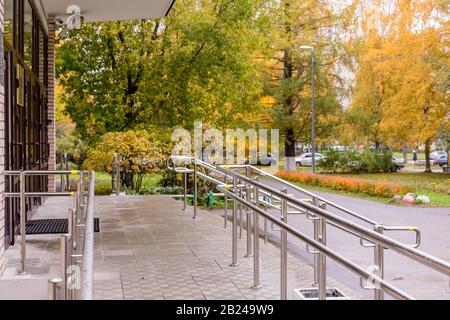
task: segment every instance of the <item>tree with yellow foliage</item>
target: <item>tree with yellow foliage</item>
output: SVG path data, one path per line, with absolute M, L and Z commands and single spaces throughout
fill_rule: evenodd
M 440 2 L 431 0 L 398 0 L 393 11 L 385 15 L 391 19 L 380 19 L 380 21 L 389 21 L 387 25 L 372 29 L 368 34 L 365 50 L 361 54 L 360 63 L 354 97 L 349 114 L 350 123 L 356 137 L 363 137 L 369 142 L 389 145 L 393 147 L 425 145 L 426 161 L 426 171 L 431 172 L 430 150 L 431 145 L 439 132 L 448 125 L 449 107 L 448 95 L 450 62 L 448 53 L 449 41 L 449 21 L 442 13 Z

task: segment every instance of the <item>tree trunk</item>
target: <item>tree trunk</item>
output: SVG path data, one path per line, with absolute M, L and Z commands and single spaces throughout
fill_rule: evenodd
M 291 127 L 287 132 L 285 140 L 285 159 L 286 165 L 285 163 L 286 170 L 291 171 L 296 171 L 295 152 L 295 135 L 294 131 Z
M 404 146 L 403 149 L 403 155 L 404 161 L 406 164 L 408 160 L 407 153 L 408 149 L 407 146 Z
M 132 173 L 124 173 L 122 179 L 122 184 L 128 189 L 132 190 L 134 186 L 134 174 Z
M 426 164 L 426 168 L 425 172 L 427 173 L 431 173 L 432 172 L 431 165 L 430 152 L 431 154 L 431 143 L 428 139 L 425 144 L 425 152 Z

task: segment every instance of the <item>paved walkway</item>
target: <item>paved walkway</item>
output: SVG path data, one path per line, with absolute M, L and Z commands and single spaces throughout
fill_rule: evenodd
M 279 249 L 270 244 L 265 245 L 261 239 L 261 290 L 251 290 L 253 258 L 245 258 L 245 232 L 239 242 L 239 267 L 230 267 L 231 255 L 231 228 L 224 230 L 223 219 L 209 212 L 200 210 L 197 221 L 192 219 L 192 207 L 186 212 L 182 212 L 182 202 L 166 197 L 98 197 L 96 203 L 96 216 L 100 217 L 101 233 L 95 234 L 95 272 L 94 277 L 95 299 L 206 299 L 210 300 L 279 299 Z M 50 278 L 59 275 L 59 236 L 29 236 L 27 245 L 29 257 L 27 268 L 32 277 Z M 313 268 L 289 254 L 288 259 L 288 299 L 293 298 L 293 288 L 310 287 L 313 279 Z M 35 218 L 62 217 L 70 205 L 70 199 L 50 199 Z M 12 247 L 7 252 L 8 274 L 12 274 L 14 269 L 18 264 L 18 247 Z M 328 286 L 337 287 L 354 300 L 362 297 L 332 279 L 328 279 Z
M 420 250 L 444 260 L 450 262 L 450 207 L 425 207 L 390 205 L 332 193 L 312 191 L 316 194 L 333 202 L 363 215 L 387 226 L 417 226 L 422 232 Z M 419 299 L 450 299 L 450 290 L 448 278 L 444 275 L 396 253 L 388 249 L 385 253 L 385 279 Z M 361 247 L 358 238 L 331 227 L 327 231 L 327 244 L 343 255 L 359 265 L 368 267 L 373 264 L 373 250 Z M 328 270 L 331 276 L 338 279 L 351 288 L 368 298 L 373 296 L 373 292 L 360 289 L 359 280 L 352 274 L 333 263 L 328 263 Z M 289 219 L 290 224 L 307 234 L 312 235 L 312 225 L 304 216 L 292 215 Z M 296 241 L 291 241 L 289 249 L 300 257 L 302 261 L 313 264 L 312 257 L 301 248 Z M 415 243 L 414 234 L 407 232 L 387 232 L 386 234 L 406 244 Z M 346 218 L 370 228 L 370 226 L 346 215 L 341 215 Z M 301 193 L 288 189 L 289 193 L 302 197 Z M 282 188 L 278 183 L 270 183 L 273 187 Z M 331 212 L 340 213 L 332 208 L 328 208 Z

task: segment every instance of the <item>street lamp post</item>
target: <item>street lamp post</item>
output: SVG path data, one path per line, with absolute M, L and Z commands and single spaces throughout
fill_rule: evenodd
M 314 174 L 316 171 L 315 153 L 316 147 L 316 138 L 315 117 L 315 48 L 310 46 L 303 45 L 299 47 L 302 49 L 311 50 L 312 52 L 312 85 L 312 126 L 311 135 L 312 157 L 312 170 Z

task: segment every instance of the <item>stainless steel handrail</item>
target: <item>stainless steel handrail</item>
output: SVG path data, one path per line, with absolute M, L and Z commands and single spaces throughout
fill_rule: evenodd
M 26 258 L 26 222 L 25 199 L 28 197 L 65 197 L 69 196 L 73 197 L 74 201 L 73 209 L 69 209 L 68 222 L 68 234 L 62 236 L 60 240 L 61 246 L 61 278 L 53 279 L 49 280 L 49 299 L 54 300 L 65 300 L 78 299 L 81 294 L 81 299 L 90 300 L 93 298 L 93 261 L 94 243 L 93 245 L 94 221 L 95 181 L 95 173 L 91 171 L 61 171 L 51 170 L 43 171 L 32 170 L 28 171 L 8 171 L 2 172 L 4 176 L 20 176 L 20 193 L 11 192 L 5 193 L 5 197 L 13 198 L 17 197 L 20 198 L 21 259 L 19 274 L 26 274 L 25 266 Z M 27 176 L 51 176 L 54 175 L 69 175 L 78 177 L 77 188 L 77 192 L 26 192 L 25 183 Z M 90 177 L 87 198 L 84 182 L 86 176 Z
M 81 296 L 81 300 L 93 300 L 93 287 L 94 279 L 93 281 L 94 267 L 94 217 L 95 195 L 95 172 L 91 172 L 90 177 L 89 183 L 87 204 L 85 221 L 86 223 L 84 238 L 83 259 L 82 279 Z
M 287 194 L 287 190 L 279 191 L 248 175 L 248 168 L 262 175 L 267 175 L 264 171 L 247 165 L 229 166 L 213 166 L 195 158 L 182 156 L 169 158 L 167 167 L 175 172 L 193 174 L 209 181 L 216 185 L 219 191 L 224 193 L 226 197 L 233 199 L 233 243 L 232 266 L 237 265 L 237 213 L 237 202 L 275 224 L 280 226 L 282 231 L 287 232 L 315 248 L 314 254 L 318 255 L 318 263 L 319 295 L 322 300 L 326 297 L 325 284 L 326 280 L 325 275 L 325 257 L 329 257 L 361 277 L 378 283 L 380 287 L 373 287 L 376 299 L 383 299 L 383 291 L 397 298 L 412 299 L 412 297 L 383 280 L 383 249 L 390 249 L 446 275 L 450 276 L 450 264 L 416 249 L 420 244 L 421 235 L 420 230 L 414 227 L 387 227 L 352 211 L 346 209 L 272 175 L 268 175 L 288 186 L 301 191 L 313 197 L 311 204 Z M 372 273 L 366 271 L 326 246 L 326 228 L 327 224 L 371 242 L 375 252 L 375 266 L 379 269 Z M 289 207 L 305 211 L 314 222 L 317 229 L 314 240 L 308 237 L 288 224 L 286 219 Z M 412 231 L 416 233 L 416 242 L 413 247 L 401 243 L 384 235 L 383 231 Z M 281 221 L 259 207 L 265 203 L 260 200 L 260 194 L 269 195 L 273 199 L 279 199 L 281 206 L 271 206 L 281 210 Z M 352 216 L 373 225 L 374 231 L 326 210 L 327 203 L 333 207 L 341 208 Z M 224 177 L 224 182 L 198 171 L 199 168 L 212 171 Z M 169 162 L 175 159 L 179 162 L 187 161 L 184 167 L 171 167 Z M 258 197 L 249 197 L 247 192 L 241 192 L 238 185 L 253 191 Z M 286 297 L 286 285 L 282 282 L 286 275 L 282 272 L 281 290 L 282 298 Z M 232 169 L 243 169 L 246 168 L 246 175 L 237 173 Z M 251 227 L 247 224 L 247 232 L 254 232 Z M 188 166 L 194 164 L 194 170 L 190 170 Z M 282 258 L 286 248 L 282 245 Z M 282 260 L 282 266 L 288 262 Z M 259 271 L 259 265 L 254 269 Z M 259 281 L 255 281 L 256 286 Z
M 240 180 L 248 183 L 252 183 L 259 188 L 268 191 L 277 196 L 289 202 L 291 202 L 303 208 L 313 212 L 321 217 L 343 226 L 343 227 L 352 231 L 377 244 L 382 245 L 429 267 L 450 276 L 450 264 L 443 260 L 434 257 L 418 250 L 405 245 L 397 241 L 371 230 L 361 226 L 351 221 L 345 219 L 337 215 L 307 203 L 300 201 L 284 193 L 269 187 L 257 181 L 253 181 L 245 176 L 234 172 L 228 171 L 227 173 L 231 175 L 232 174 Z

